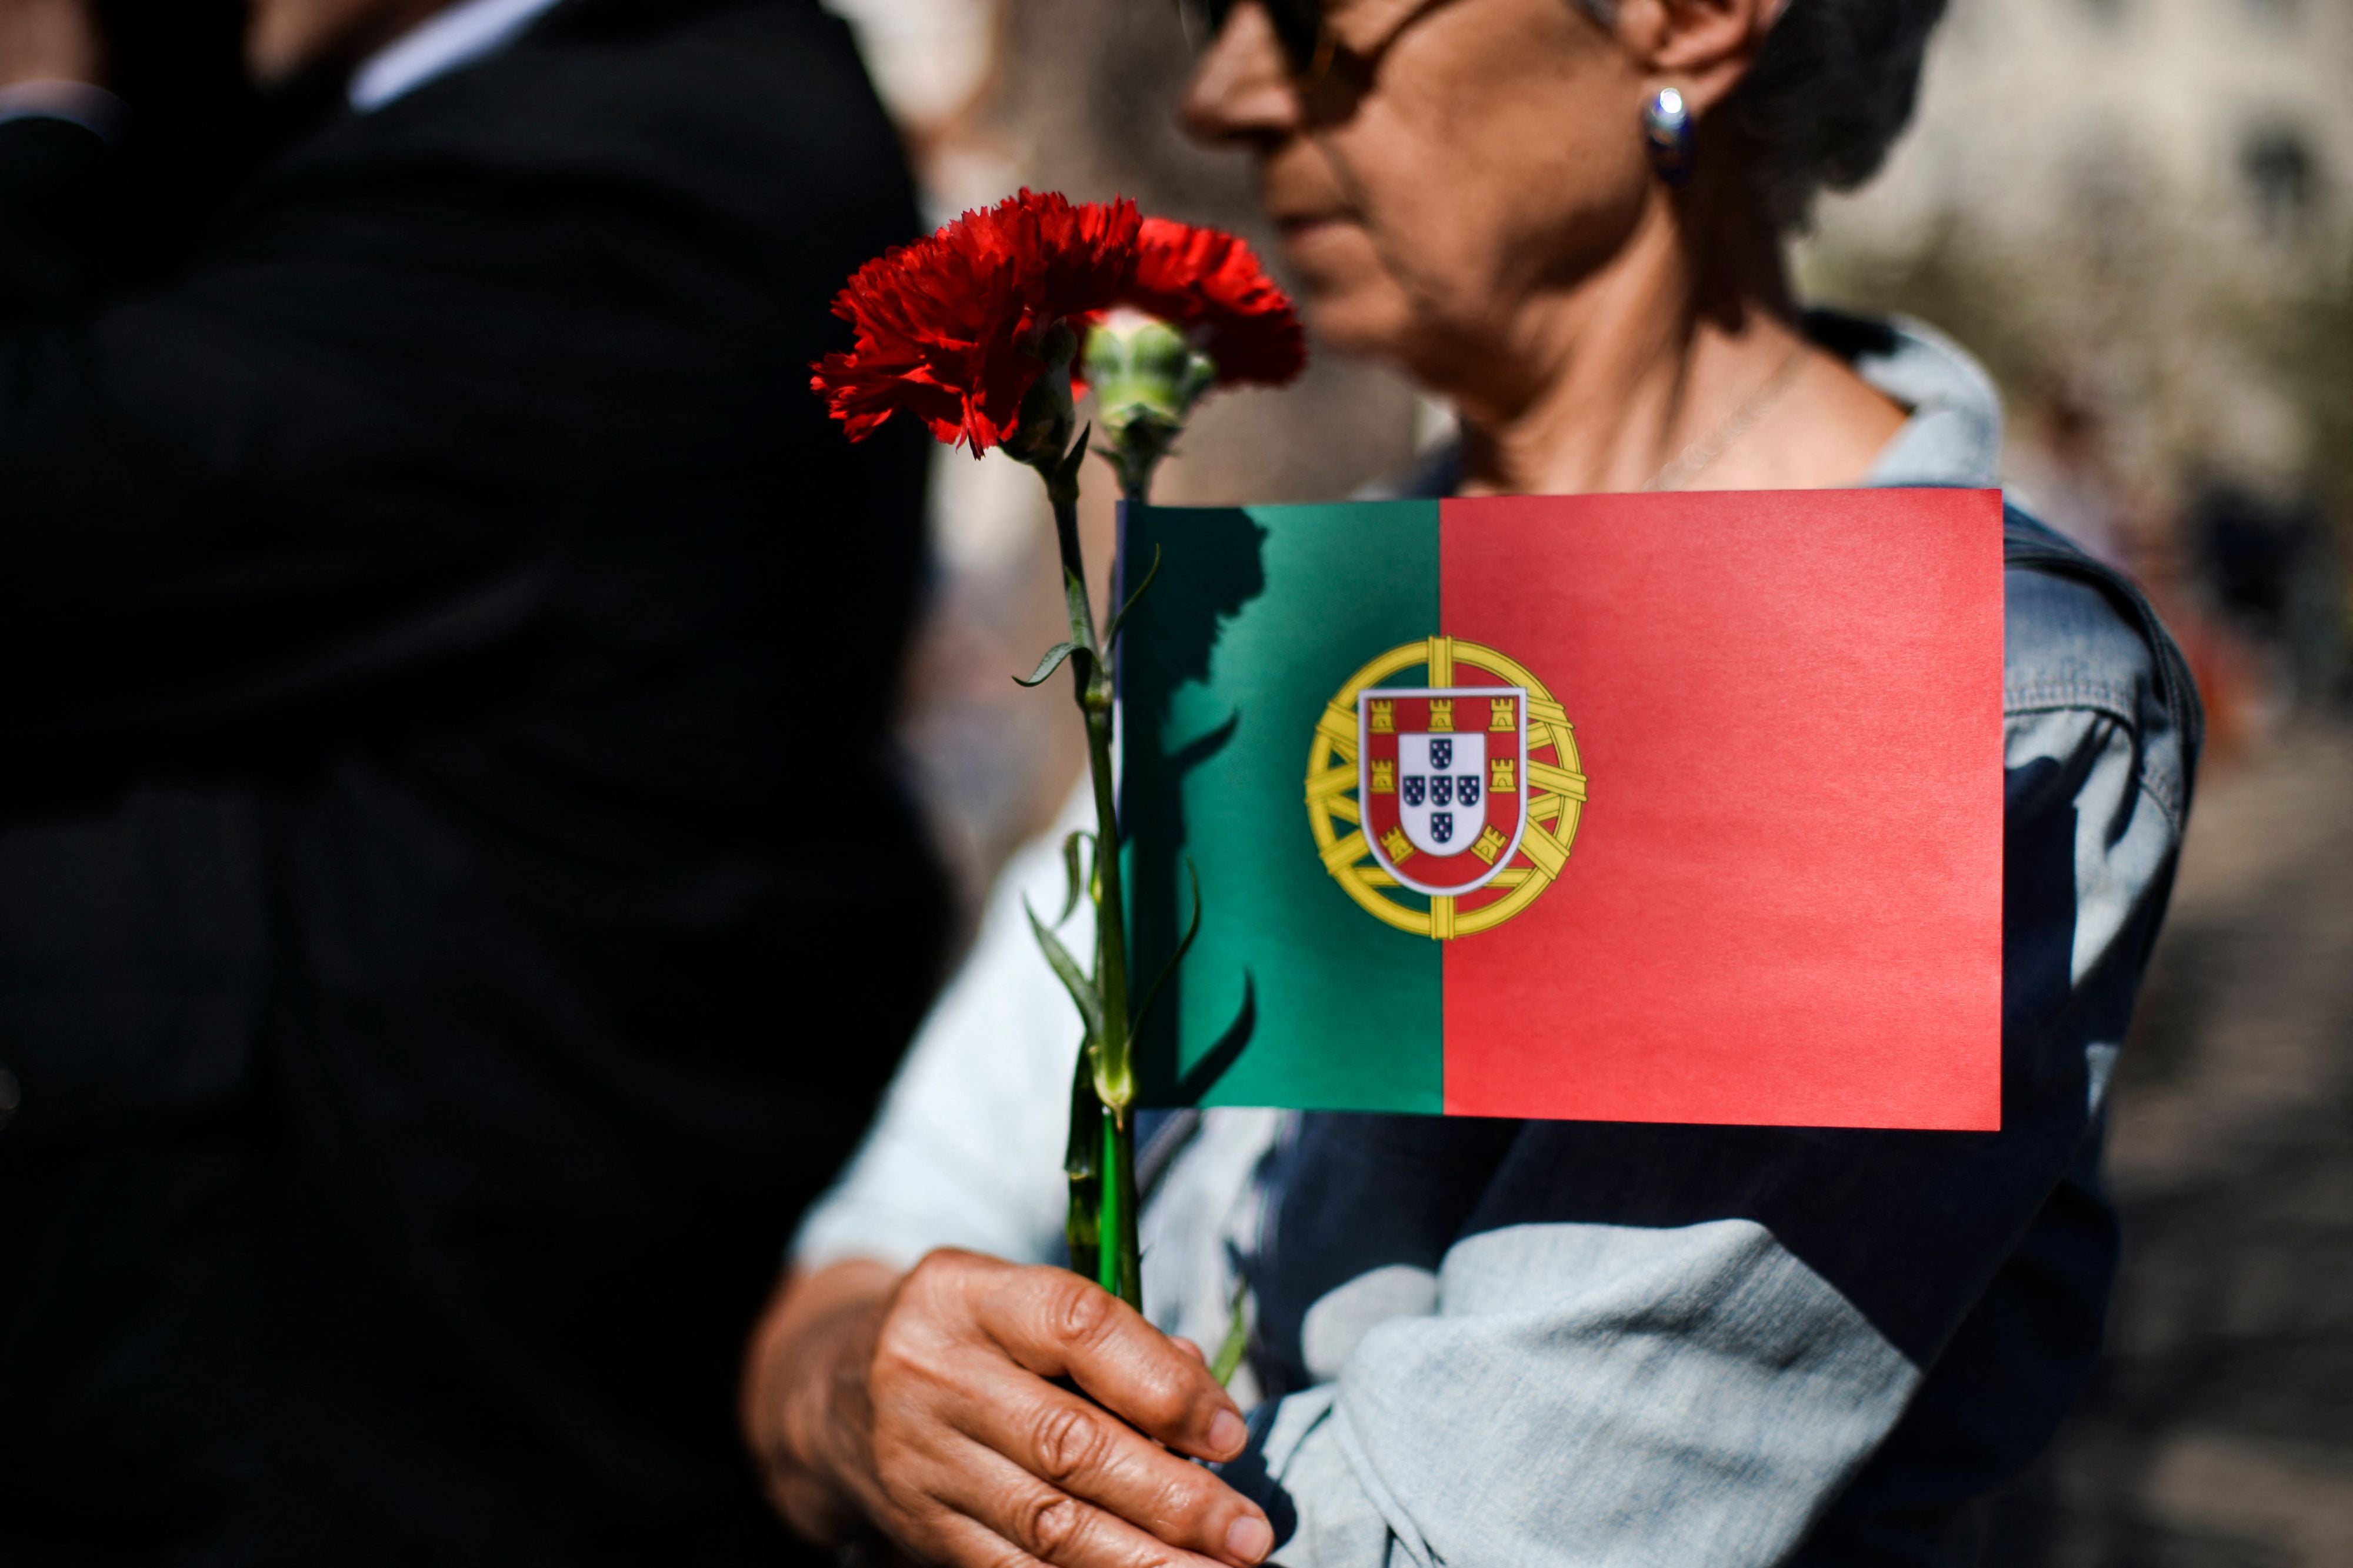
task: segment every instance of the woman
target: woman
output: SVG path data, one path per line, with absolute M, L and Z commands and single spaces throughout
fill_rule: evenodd
M 1199 1343 L 1249 1323 L 1239 1402 L 1219 1391 L 1196 1350 L 1052 1268 L 1060 1175 L 1033 1152 L 1056 1147 L 1073 1021 L 1019 926 L 1024 887 L 1060 887 L 1049 851 L 1010 868 L 973 962 L 940 1005 L 866 1152 L 800 1239 L 797 1269 L 753 1351 L 746 1425 L 782 1508 L 807 1531 L 839 1536 L 861 1517 L 922 1554 L 952 1563 L 1302 1564 L 1940 1563 L 1966 1545 L 1968 1509 L 2044 1441 L 2095 1351 L 2116 1239 L 2096 1181 L 2101 1101 L 2167 891 L 2187 805 L 2198 718 L 2177 658 L 2136 595 L 2020 517 L 2007 530 L 2005 1105 L 1999 1135 L 1525 1123 L 1219 1111 L 1146 1131 L 1151 1320 Z M 1816 190 L 1867 176 L 1908 113 L 1934 0 L 1251 0 L 1221 16 L 1187 105 L 1200 134 L 1249 149 L 1313 316 L 1333 345 L 1388 357 L 1461 410 L 1462 435 L 1421 485 L 1459 493 L 1993 483 L 2000 416 L 1982 374 L 1925 330 L 1797 313 L 1779 243 Z

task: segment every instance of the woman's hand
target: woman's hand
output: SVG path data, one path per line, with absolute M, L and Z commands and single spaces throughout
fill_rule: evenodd
M 967 1253 L 940 1250 L 902 1277 L 878 1263 L 849 1262 L 787 1280 L 754 1340 L 745 1386 L 745 1430 L 778 1507 L 797 1528 L 818 1540 L 838 1540 L 854 1529 L 853 1509 L 922 1557 L 964 1568 L 1004 1568 L 1043 1562 L 1067 1568 L 1255 1564 L 1273 1545 L 1264 1513 L 1186 1457 L 1228 1459 L 1244 1447 L 1244 1423 L 1194 1348 L 1165 1336 L 1115 1298 L 1063 1269 L 1017 1266 Z M 1089 1397 L 1054 1385 L 1065 1377 Z

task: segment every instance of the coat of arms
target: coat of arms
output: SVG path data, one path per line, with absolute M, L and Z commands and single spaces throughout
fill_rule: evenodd
M 1425 894 L 1460 897 L 1493 881 L 1516 850 L 1523 833 L 1526 746 L 1525 687 L 1452 687 L 1445 688 L 1368 688 L 1357 697 L 1361 830 L 1374 860 L 1405 887 Z
M 1490 929 L 1527 907 L 1565 868 L 1586 798 L 1586 781 L 1567 714 L 1532 673 L 1496 650 L 1441 636 L 1393 649 L 1360 670 L 1328 706 L 1311 751 L 1306 789 L 1311 825 L 1326 868 L 1356 902 L 1390 925 L 1444 940 Z M 1424 685 L 1391 683 L 1417 665 L 1426 672 Z

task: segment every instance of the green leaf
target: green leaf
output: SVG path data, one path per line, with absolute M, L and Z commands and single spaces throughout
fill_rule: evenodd
M 1192 895 L 1192 912 L 1187 930 L 1174 952 L 1163 966 L 1145 993 L 1136 1013 L 1132 1037 L 1141 1036 L 1145 1021 L 1157 995 L 1187 954 L 1198 936 L 1202 914 L 1202 903 L 1197 868 L 1188 856 L 1187 863 Z
M 1096 841 L 1095 834 L 1080 828 L 1070 834 L 1064 842 L 1063 852 L 1067 879 L 1066 902 L 1054 923 L 1056 928 L 1066 922 L 1076 908 L 1082 892 L 1091 889 L 1092 880 L 1092 856 L 1088 868 L 1082 872 L 1079 851 L 1082 843 L 1091 849 Z
M 1209 1362 L 1210 1373 L 1221 1386 L 1229 1385 L 1243 1362 L 1249 1349 L 1249 1328 L 1246 1310 L 1248 1286 L 1240 1285 L 1237 1289 L 1230 1310 L 1229 1325 L 1224 1340 Z
M 1076 493 L 1079 473 L 1091 444 L 1092 424 L 1082 428 L 1066 455 L 1055 477 L 1058 482 L 1069 486 L 1072 494 Z
M 1071 1089 L 1070 1134 L 1066 1149 L 1065 1173 L 1074 1184 L 1094 1180 L 1100 1173 L 1101 1136 L 1100 1132 L 1101 1103 L 1094 1088 L 1092 1063 L 1092 1040 L 1082 1040 L 1076 1058 Z M 1091 1203 L 1094 1194 L 1090 1193 L 1083 1195 Z M 1074 1202 L 1082 1195 L 1074 1193 Z
M 1064 641 L 1049 649 L 1042 657 L 1032 675 L 1027 678 L 1017 676 L 1013 677 L 1017 683 L 1028 688 L 1037 687 L 1050 678 L 1064 660 L 1079 650 L 1079 645 L 1071 641 Z
M 1066 1216 L 1065 1236 L 1070 1256 L 1069 1268 L 1082 1278 L 1092 1281 L 1100 1268 L 1099 1244 L 1100 1221 L 1098 1206 L 1091 1195 L 1082 1195 L 1082 1190 L 1091 1194 L 1096 1180 L 1091 1175 L 1083 1179 L 1071 1179 L 1071 1201 Z
M 1050 964 L 1072 998 L 1083 1019 L 1090 1041 L 1101 1038 L 1103 1031 L 1103 1013 L 1100 993 L 1067 949 L 1025 902 L 1025 910 L 1036 938 Z
M 1162 548 L 1155 543 L 1153 563 L 1145 576 L 1113 617 L 1103 638 L 1103 645 L 1107 650 L 1113 646 L 1126 619 L 1152 584 L 1162 563 Z

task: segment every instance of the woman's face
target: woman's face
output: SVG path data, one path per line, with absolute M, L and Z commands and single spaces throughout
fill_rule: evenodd
M 1526 331 L 1527 302 L 1585 279 L 1620 248 L 1642 215 L 1651 184 L 1639 120 L 1648 83 L 1631 56 L 1573 0 L 1327 0 L 1326 22 L 1340 48 L 1321 79 L 1303 83 L 1288 68 L 1267 16 L 1254 4 L 1239 6 L 1198 68 L 1186 103 L 1188 124 L 1203 138 L 1250 146 L 1259 162 L 1261 197 L 1319 330 L 1336 348 L 1392 357 L 1443 385 L 1460 360 L 1488 359 Z

